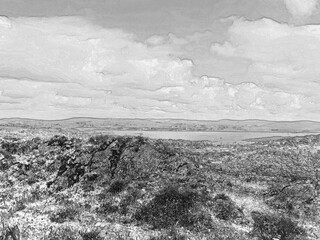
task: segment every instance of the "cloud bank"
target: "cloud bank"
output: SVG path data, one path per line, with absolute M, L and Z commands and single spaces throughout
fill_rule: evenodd
M 29 18 L 12 18 L 0 17 L 0 109 L 1 117 L 23 117 L 53 119 L 80 116 L 105 117 L 129 117 L 210 119 L 233 118 L 239 119 L 258 118 L 277 120 L 290 120 L 306 118 L 315 119 L 319 116 L 319 85 L 320 33 L 319 25 L 297 27 L 265 19 L 254 21 L 248 21 L 242 18 L 233 18 L 232 23 L 228 29 L 225 42 L 212 42 L 213 32 L 208 31 L 184 37 L 178 37 L 173 34 L 166 36 L 153 36 L 143 42 L 138 41 L 134 35 L 118 29 L 107 29 L 93 24 L 79 17 Z M 216 72 L 210 76 L 195 74 L 202 65 Z M 226 69 L 226 61 L 239 66 Z M 238 73 L 241 69 L 242 73 L 240 81 Z

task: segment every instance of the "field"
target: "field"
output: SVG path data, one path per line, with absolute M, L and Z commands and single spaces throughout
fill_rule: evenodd
M 260 240 L 295 240 L 320 239 L 320 135 L 274 139 L 244 144 L 218 144 L 207 141 L 161 140 L 138 137 L 91 135 L 65 131 L 47 131 L 26 128 L 18 131 L 1 130 L 0 138 L 0 185 L 1 197 L 0 210 L 1 224 L 0 239 L 69 240 L 135 239 L 156 240 L 175 239 Z

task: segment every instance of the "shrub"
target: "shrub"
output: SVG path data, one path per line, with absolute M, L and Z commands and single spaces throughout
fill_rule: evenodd
M 119 209 L 119 207 L 112 204 L 112 203 L 105 201 L 107 202 L 103 202 L 97 210 L 98 213 L 103 214 L 111 214 L 117 212 Z
M 254 224 L 252 233 L 260 239 L 263 240 L 268 240 L 272 239 L 277 238 L 281 240 L 290 240 L 294 239 L 297 235 L 302 235 L 306 232 L 302 228 L 298 226 L 296 222 L 295 222 L 290 218 L 283 216 L 268 214 L 257 212 L 252 212 L 252 217 L 254 221 Z
M 116 194 L 124 190 L 124 189 L 126 185 L 126 183 L 122 180 L 113 180 L 115 181 L 111 182 L 110 187 L 109 185 L 108 191 L 114 194 Z
M 103 240 L 103 239 L 100 235 L 99 237 L 100 232 L 97 230 L 93 230 L 85 232 L 80 232 L 80 234 L 82 238 L 82 240 Z
M 221 193 L 223 194 L 218 194 L 214 197 L 213 202 L 214 200 L 214 210 L 216 213 L 216 217 L 223 220 L 229 220 L 240 217 L 242 214 L 242 212 L 240 208 L 236 206 L 235 202 L 231 200 L 231 198 L 225 194 Z
M 65 136 L 56 135 L 54 136 L 50 139 L 48 140 L 47 145 L 50 146 L 57 146 L 61 147 L 65 146 L 65 145 L 68 140 L 69 139 Z
M 5 143 L 4 141 L 1 145 L 1 148 L 4 150 L 8 153 L 13 154 L 17 154 L 19 150 L 19 144 L 21 143 L 15 142 L 11 142 L 7 141 Z
M 135 213 L 134 217 L 136 220 L 144 222 L 150 224 L 155 228 L 162 229 L 160 228 L 165 228 L 178 224 L 185 226 L 194 223 L 191 213 L 192 208 L 195 203 L 196 194 L 188 190 L 180 191 L 176 188 L 171 186 L 165 188 L 157 194 L 151 202 L 144 206 Z
M 15 204 L 15 211 L 18 211 L 16 212 L 24 210 L 26 207 L 25 200 L 23 199 L 18 200 Z
M 74 206 L 70 206 L 62 208 L 57 211 L 52 213 L 49 217 L 49 218 L 52 222 L 61 223 L 68 221 L 73 221 L 79 213 L 79 209 Z

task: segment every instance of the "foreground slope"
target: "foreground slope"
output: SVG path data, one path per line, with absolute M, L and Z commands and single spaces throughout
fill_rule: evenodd
M 320 239 L 319 199 L 320 161 L 320 136 L 308 136 L 257 142 L 250 144 L 217 145 L 210 142 L 198 142 L 166 140 L 155 140 L 138 137 L 96 136 L 86 136 L 68 137 L 64 136 L 30 137 L 25 131 L 22 135 L 4 134 L 1 139 L 0 159 L 1 181 L 1 204 L 2 236 L 20 237 L 22 239 L 189 239 Z

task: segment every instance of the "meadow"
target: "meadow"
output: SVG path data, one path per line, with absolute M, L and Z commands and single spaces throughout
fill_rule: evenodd
M 0 141 L 0 221 L 0 240 L 22 240 L 27 239 L 42 240 L 101 240 L 105 239 L 156 240 L 176 239 L 259 240 L 320 240 L 320 135 L 300 136 L 266 140 L 258 140 L 252 143 L 216 143 L 208 141 L 160 140 L 136 136 L 93 135 L 45 132 L 32 133 L 27 130 L 20 132 L 1 132 Z

